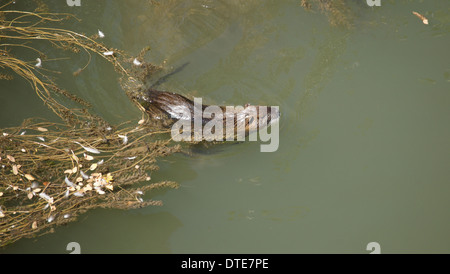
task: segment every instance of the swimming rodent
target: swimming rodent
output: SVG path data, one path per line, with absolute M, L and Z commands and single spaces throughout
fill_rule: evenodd
M 233 121 L 235 137 L 238 132 L 245 132 L 245 136 L 259 129 L 270 125 L 278 121 L 280 117 L 278 108 L 271 107 L 257 106 L 246 104 L 240 107 L 230 107 L 220 106 L 213 108 L 207 105 L 200 105 L 196 104 L 191 100 L 177 93 L 161 91 L 150 89 L 142 95 L 138 97 L 138 101 L 150 116 L 151 118 L 156 119 L 162 122 L 163 126 L 168 128 L 175 124 L 179 120 L 189 121 L 194 124 L 195 113 L 202 112 L 202 127 L 206 125 L 214 119 L 222 120 L 223 125 L 224 139 L 225 141 L 225 130 L 227 127 L 227 121 Z M 264 119 L 267 117 L 266 122 Z

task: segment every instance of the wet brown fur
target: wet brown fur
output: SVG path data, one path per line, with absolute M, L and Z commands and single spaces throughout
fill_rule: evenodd
M 161 121 L 165 127 L 170 127 L 177 121 L 180 119 L 190 118 L 192 123 L 194 122 L 194 101 L 191 100 L 177 93 L 161 91 L 150 89 L 139 100 L 142 106 L 143 106 L 153 119 L 157 119 Z M 245 121 L 245 132 L 247 136 L 249 132 L 256 131 L 259 127 L 258 122 L 260 117 L 259 106 L 252 106 L 247 104 L 237 112 L 230 112 L 223 106 L 219 106 L 224 116 L 218 118 L 223 119 L 223 127 L 225 130 L 227 118 L 234 120 L 235 134 L 239 125 Z M 273 109 L 269 107 L 267 110 L 267 125 L 271 125 L 272 121 L 279 118 L 279 114 L 278 110 L 273 111 Z M 202 124 L 203 126 L 214 119 L 214 115 L 209 115 L 213 118 L 208 118 L 202 117 Z M 207 108 L 210 107 L 207 105 L 202 105 L 202 114 L 208 114 Z M 256 122 L 254 113 L 250 110 L 256 110 Z

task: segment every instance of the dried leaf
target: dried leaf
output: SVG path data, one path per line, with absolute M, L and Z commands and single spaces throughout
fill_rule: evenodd
M 81 170 L 80 169 L 80 173 L 83 179 L 88 180 L 89 178 L 90 177 L 86 174 Z
M 73 169 L 67 169 L 69 170 L 65 170 L 64 173 L 65 174 L 72 174 L 73 173 Z
M 412 13 L 416 16 L 421 19 L 424 24 L 428 25 L 428 23 L 429 23 L 427 18 L 419 13 L 414 11 Z
M 83 191 L 86 191 L 84 192 L 89 191 L 93 189 L 91 184 L 86 185 L 83 189 Z
M 78 164 L 79 159 L 75 154 L 71 154 L 73 155 L 71 156 Z
M 39 194 L 39 197 L 45 200 L 50 204 L 53 204 L 54 200 L 54 198 L 49 196 L 43 192 Z
M 30 181 L 34 181 L 35 179 L 32 175 L 28 174 L 25 174 L 25 177 Z
M 33 197 L 34 196 L 33 193 L 31 193 L 31 192 L 27 194 L 28 199 L 30 199 L 30 201 Z
M 89 155 L 85 154 L 84 155 L 85 160 L 90 161 L 91 161 L 95 158 Z
M 98 154 L 102 153 L 98 150 L 94 148 L 86 147 L 81 144 L 78 142 L 74 141 L 74 143 L 79 144 L 82 148 L 91 153 Z
M 133 62 L 133 64 L 137 66 L 141 66 L 142 64 L 136 57 Z
M 32 224 L 32 229 L 37 229 L 37 221 L 34 221 Z
M 74 183 L 70 181 L 67 177 L 66 175 L 64 182 L 65 181 L 66 184 L 70 187 L 74 188 L 76 186 L 73 184 Z
M 14 165 L 12 166 L 13 174 L 16 175 L 18 174 L 18 169 L 16 165 Z
M 97 168 L 98 165 L 95 163 L 91 165 L 90 170 L 93 171 Z
M 7 155 L 7 159 L 11 162 L 15 162 L 15 158 L 12 156 L 11 155 Z
M 48 129 L 42 127 L 38 127 L 37 130 L 43 132 L 48 132 Z
M 37 63 L 35 65 L 36 67 L 41 68 L 42 66 L 42 62 L 41 58 L 38 58 L 36 59 Z
M 77 197 L 82 197 L 85 195 L 83 193 L 79 192 L 75 192 L 73 195 Z
M 128 137 L 125 135 L 118 135 L 118 137 L 122 139 L 123 144 L 126 145 L 128 142 Z

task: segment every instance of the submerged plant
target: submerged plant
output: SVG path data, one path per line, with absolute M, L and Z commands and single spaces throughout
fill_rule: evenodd
M 180 150 L 180 145 L 174 145 L 166 135 L 167 131 L 153 125 L 144 110 L 137 104 L 142 113 L 142 119 L 138 122 L 128 122 L 114 127 L 103 119 L 89 112 L 90 103 L 59 87 L 49 75 L 46 65 L 53 60 L 47 58 L 46 54 L 34 46 L 36 42 L 43 42 L 58 50 L 89 55 L 89 62 L 73 74 L 78 75 L 88 66 L 92 55 L 96 54 L 111 63 L 119 74 L 122 87 L 130 97 L 141 89 L 143 81 L 160 68 L 144 61 L 144 55 L 149 49 L 145 49 L 136 57 L 131 57 L 119 50 L 110 48 L 99 42 L 98 38 L 104 34 L 100 31 L 91 37 L 69 30 L 48 26 L 68 19 L 79 20 L 70 14 L 55 14 L 47 12 L 46 6 L 41 1 L 34 12 L 11 10 L 13 0 L 0 6 L 0 81 L 10 80 L 17 77 L 25 79 L 43 102 L 62 119 L 60 123 L 36 119 L 25 120 L 19 127 L 0 129 L 0 247 L 14 242 L 23 237 L 35 236 L 52 231 L 54 226 L 75 220 L 79 214 L 96 207 L 129 209 L 153 205 L 161 205 L 162 202 L 143 198 L 144 192 L 156 188 L 177 188 L 178 184 L 174 182 L 151 183 L 151 172 L 157 170 L 156 159 L 173 153 Z M 38 57 L 34 60 L 25 60 L 12 53 L 15 47 L 34 53 Z M 69 108 L 54 95 L 60 94 L 82 105 L 81 109 Z
M 301 6 L 306 10 L 311 10 L 316 9 L 320 11 L 325 14 L 328 18 L 329 22 L 331 26 L 339 26 L 347 28 L 351 27 L 353 23 L 353 18 L 354 16 L 346 0 L 301 0 Z

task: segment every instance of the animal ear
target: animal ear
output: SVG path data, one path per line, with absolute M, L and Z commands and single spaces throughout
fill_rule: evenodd
M 244 106 L 244 108 L 246 108 L 252 104 L 246 103 Z

